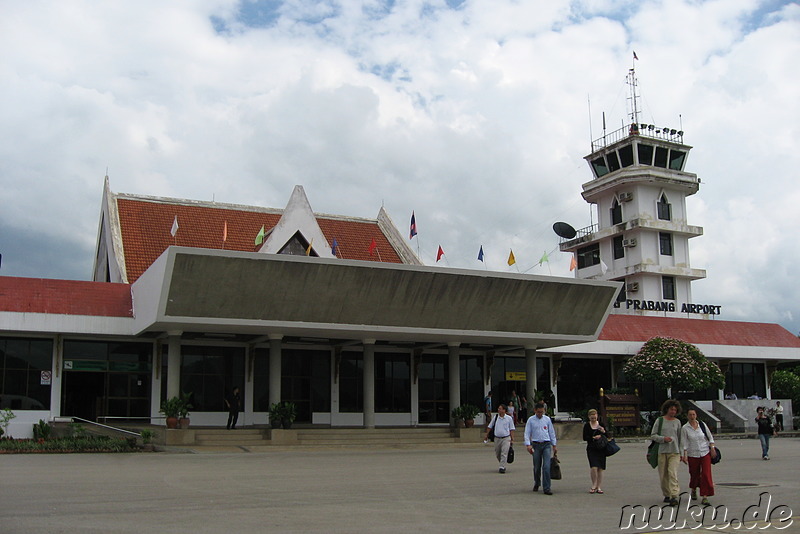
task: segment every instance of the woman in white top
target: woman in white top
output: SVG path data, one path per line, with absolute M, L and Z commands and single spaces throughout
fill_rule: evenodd
M 688 421 L 681 429 L 681 442 L 683 449 L 681 461 L 688 464 L 690 475 L 691 500 L 697 500 L 698 486 L 702 500 L 701 505 L 710 505 L 708 498 L 714 495 L 714 485 L 712 477 L 711 460 L 716 454 L 713 435 L 706 425 L 697 419 L 697 413 L 695 409 L 689 409 L 687 413 Z

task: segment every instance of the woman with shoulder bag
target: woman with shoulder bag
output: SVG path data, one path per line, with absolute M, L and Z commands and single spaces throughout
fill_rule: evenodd
M 584 424 L 583 433 L 583 438 L 587 443 L 586 451 L 590 469 L 590 475 L 592 486 L 588 492 L 592 494 L 602 494 L 604 493 L 601 487 L 603 472 L 606 468 L 606 446 L 608 442 L 605 429 L 598 420 L 598 411 L 591 408 L 588 412 L 588 422 Z
M 681 429 L 681 440 L 683 451 L 681 461 L 688 464 L 690 475 L 691 500 L 697 500 L 698 487 L 702 499 L 701 504 L 705 506 L 711 505 L 707 497 L 714 496 L 714 485 L 712 477 L 711 461 L 717 454 L 715 447 L 713 436 L 705 424 L 697 419 L 696 409 L 689 409 L 687 413 L 688 421 Z
M 681 421 L 676 417 L 681 408 L 680 401 L 669 399 L 662 404 L 661 409 L 662 416 L 654 423 L 650 439 L 658 444 L 658 470 L 661 489 L 664 496 L 664 502 L 672 506 L 677 506 L 680 489 L 678 481 L 678 466 L 680 462 L 680 441 Z

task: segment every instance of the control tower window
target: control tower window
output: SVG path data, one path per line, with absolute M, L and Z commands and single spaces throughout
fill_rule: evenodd
M 597 177 L 599 178 L 610 172 L 608 168 L 604 158 L 601 156 L 591 162 L 592 167 Z
M 657 213 L 658 219 L 670 221 L 671 219 L 671 205 L 668 201 L 666 196 L 663 192 L 657 204 Z
M 683 169 L 686 153 L 682 151 L 675 150 L 671 150 L 670 153 L 669 168 L 673 170 L 677 170 L 679 171 Z
M 577 250 L 577 257 L 578 269 L 580 269 L 600 264 L 600 259 L 599 244 L 597 243 Z
M 672 256 L 673 254 L 673 248 L 672 235 L 667 232 L 659 232 L 660 253 L 663 255 Z
M 675 277 L 663 276 L 662 279 L 662 298 L 665 300 L 675 300 Z
M 622 208 L 620 204 L 616 198 L 612 201 L 612 206 L 610 210 L 611 222 L 612 225 L 620 224 L 622 221 Z
M 627 167 L 632 166 L 634 162 L 633 153 L 633 149 L 632 145 L 628 145 L 621 147 L 618 151 L 619 157 L 622 167 Z
M 610 173 L 620 169 L 621 167 L 618 157 L 616 152 L 611 152 L 606 155 Z
M 639 143 L 637 146 L 638 158 L 638 163 L 641 165 L 653 165 L 653 159 L 654 147 L 651 145 L 643 144 Z
M 666 168 L 667 166 L 668 152 L 667 148 L 663 147 L 656 147 L 654 166 L 659 167 Z

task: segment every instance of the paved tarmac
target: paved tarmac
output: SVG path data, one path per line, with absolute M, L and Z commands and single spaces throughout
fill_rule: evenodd
M 653 532 L 673 525 L 667 517 L 659 522 L 653 513 L 645 523 L 645 511 L 663 509 L 656 472 L 644 463 L 645 442 L 621 443 L 622 451 L 609 460 L 601 496 L 588 494 L 590 484 L 584 443 L 561 442 L 559 449 L 564 478 L 553 482 L 554 496 L 532 493 L 531 460 L 521 445 L 507 474 L 499 475 L 491 446 L 478 445 L 451 449 L 369 450 L 282 449 L 263 453 L 210 453 L 72 454 L 0 455 L 0 533 L 198 533 L 326 532 L 342 533 L 489 532 L 594 533 Z M 676 521 L 690 520 L 684 528 L 673 532 L 699 532 L 713 524 L 715 532 L 800 532 L 800 438 L 772 439 L 771 461 L 761 461 L 758 440 L 719 440 L 724 458 L 714 471 L 717 493 L 712 502 L 731 524 L 725 529 L 721 517 L 694 523 L 686 504 L 679 510 Z M 734 521 L 757 512 L 772 514 L 773 525 L 739 525 Z M 619 527 L 633 515 L 622 510 L 628 504 L 641 518 L 623 530 Z M 687 490 L 688 468 L 680 466 L 681 489 Z

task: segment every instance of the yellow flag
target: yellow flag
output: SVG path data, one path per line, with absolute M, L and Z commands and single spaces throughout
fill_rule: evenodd
M 313 237 L 311 241 L 311 242 L 307 248 L 306 251 L 306 256 L 310 256 L 310 253 L 312 249 L 313 245 Z
M 510 250 L 510 252 L 507 263 L 510 266 L 516 263 L 515 257 L 513 253 L 513 250 Z

